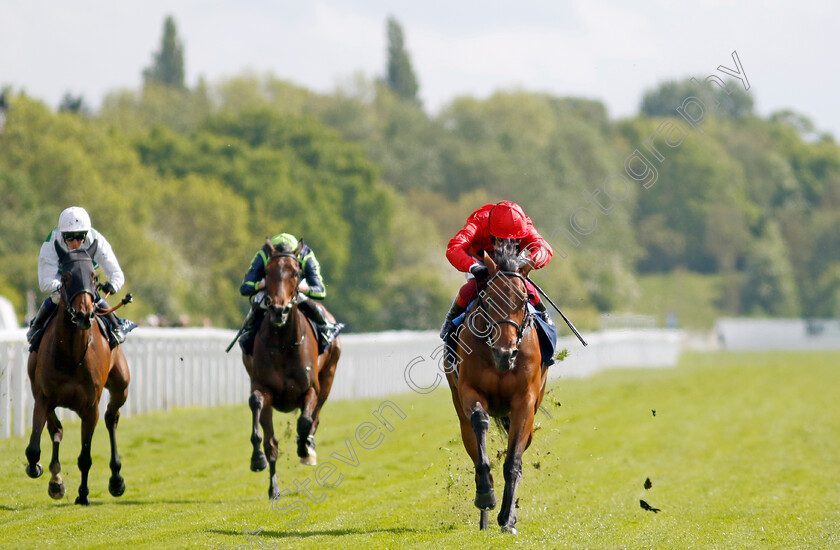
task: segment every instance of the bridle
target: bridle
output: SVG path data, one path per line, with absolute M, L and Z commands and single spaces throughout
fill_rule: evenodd
M 490 313 L 490 309 L 499 309 L 487 304 L 483 297 L 486 292 L 479 292 L 478 299 L 479 308 L 483 311 L 488 321 L 487 330 L 487 334 L 484 339 L 485 343 L 492 349 L 494 344 L 493 337 L 494 329 L 500 325 L 507 324 L 511 325 L 516 329 L 517 339 L 515 346 L 517 350 L 523 339 L 528 333 L 533 326 L 533 317 L 527 307 L 527 292 L 524 309 L 524 315 L 521 324 L 516 322 L 508 316 L 499 320 L 493 321 Z M 526 280 L 522 275 L 516 272 L 504 271 L 498 271 L 485 283 L 485 290 L 497 278 L 501 276 L 519 278 L 524 284 Z
M 64 308 L 74 326 L 82 330 L 87 330 L 87 328 L 80 326 L 80 322 L 85 318 L 89 319 L 91 323 L 95 320 L 95 304 L 97 296 L 94 290 L 87 287 L 86 283 L 82 280 L 81 287 L 70 295 L 66 285 L 63 280 L 60 289 L 61 301 L 63 302 Z M 88 315 L 80 311 L 73 307 L 72 302 L 81 293 L 86 293 L 90 295 L 94 304 L 94 309 L 92 314 Z M 72 281 L 73 275 L 71 272 L 65 272 L 67 277 Z M 82 258 L 71 260 L 72 261 L 85 261 Z
M 280 316 L 281 322 L 278 326 L 285 326 L 292 309 L 295 305 L 295 295 L 287 304 L 281 308 L 277 308 L 273 303 L 273 298 L 266 292 L 263 298 L 262 303 L 263 308 L 272 313 Z M 297 289 L 301 276 L 301 266 L 299 258 L 295 254 L 283 252 L 276 252 L 269 257 L 269 262 L 276 259 L 283 258 L 290 258 L 294 260 L 297 265 L 296 276 L 296 282 L 293 288 Z
M 69 278 L 70 285 L 66 284 L 64 279 L 60 287 L 61 301 L 72 325 L 81 331 L 88 331 L 88 336 L 79 360 L 75 362 L 74 368 L 79 367 L 82 363 L 93 340 L 93 334 L 90 330 L 92 326 L 96 321 L 96 307 L 95 303 L 97 298 L 95 291 L 87 286 L 85 279 L 84 273 L 81 274 L 81 282 L 74 285 L 74 274 L 72 270 L 63 271 L 63 277 Z M 94 304 L 93 310 L 90 314 L 86 314 L 78 310 L 72 306 L 72 301 L 79 295 L 85 293 L 90 295 Z M 63 266 L 69 263 L 83 261 L 87 260 L 84 258 L 75 258 L 62 263 Z M 75 286 L 74 291 L 71 296 L 67 286 Z M 92 279 L 91 283 L 95 286 Z

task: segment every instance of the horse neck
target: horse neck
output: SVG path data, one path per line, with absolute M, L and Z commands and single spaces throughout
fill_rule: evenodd
M 286 323 L 281 327 L 276 327 L 272 322 L 263 323 L 269 325 L 268 330 L 268 334 L 277 334 L 278 342 L 281 346 L 291 345 L 300 341 L 301 336 L 299 308 L 296 302 L 294 302 Z
M 491 324 L 501 319 L 512 319 L 514 316 L 521 317 L 518 321 L 514 320 L 521 326 L 527 320 L 527 300 L 522 308 L 509 310 L 508 305 L 515 302 L 515 298 L 503 294 L 501 290 L 497 290 L 493 293 L 497 296 L 494 299 L 488 296 L 483 297 L 472 312 L 465 318 L 466 330 L 470 330 L 470 322 L 473 323 L 478 334 L 473 333 L 473 337 L 476 342 L 489 349 L 490 347 L 487 343 L 486 335 Z M 502 317 L 499 311 L 507 311 Z M 496 307 L 490 305 L 499 303 Z
M 75 357 L 84 352 L 88 345 L 88 341 L 91 336 L 90 332 L 93 328 L 86 330 L 80 329 L 73 324 L 71 320 L 63 299 L 58 303 L 55 322 L 55 332 L 54 345 L 63 350 L 65 354 L 71 357 Z
M 465 316 L 463 321 L 459 339 L 468 341 L 468 347 L 473 350 L 473 353 L 480 355 L 486 355 L 490 356 L 491 349 L 487 342 L 486 334 L 489 323 L 486 313 L 482 314 L 482 308 L 477 307 Z M 470 334 L 464 334 L 465 331 Z

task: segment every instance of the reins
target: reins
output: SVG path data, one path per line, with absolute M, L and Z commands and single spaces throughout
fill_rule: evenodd
M 521 324 L 508 317 L 496 321 L 492 320 L 488 306 L 483 297 L 484 292 L 480 292 L 478 296 L 479 307 L 484 313 L 488 320 L 487 335 L 484 339 L 488 346 L 492 348 L 493 344 L 492 340 L 493 328 L 505 324 L 511 324 L 516 330 L 517 335 L 516 348 L 518 348 L 524 338 L 533 326 L 533 317 L 527 307 L 527 291 L 524 309 L 524 315 Z M 514 277 L 519 278 L 525 284 L 526 278 L 517 272 L 503 271 L 498 271 L 486 282 L 485 289 L 497 278 L 501 276 Z
M 297 274 L 296 278 L 299 284 L 301 276 L 300 272 L 302 267 L 299 259 L 295 254 L 286 252 L 275 252 L 269 257 L 269 261 L 280 258 L 290 258 L 294 260 L 297 265 Z M 294 342 L 287 344 L 281 344 L 274 346 L 270 346 L 280 349 L 292 349 L 300 347 L 303 343 L 305 338 L 305 332 L 301 332 L 301 336 L 299 341 Z M 296 296 L 293 296 L 290 302 L 283 308 L 282 315 L 288 316 L 296 304 Z M 267 292 L 263 298 L 263 302 L 266 308 L 271 304 L 271 298 Z M 296 283 L 295 288 L 298 288 Z M 295 294 L 298 292 L 295 289 Z M 283 322 L 285 326 L 286 321 Z
M 96 311 L 96 315 L 103 316 L 108 315 L 113 312 L 119 309 L 125 305 L 129 303 L 133 302 L 133 295 L 129 292 L 117 305 L 111 308 Z M 110 294 L 106 294 L 103 299 L 107 299 Z
M 69 317 L 70 321 L 80 332 L 84 332 L 84 330 L 78 328 L 73 320 L 77 317 L 78 312 L 71 304 L 71 300 L 80 294 L 86 292 L 95 298 L 95 295 L 88 290 L 84 289 L 74 294 L 72 298 L 68 298 L 67 289 L 63 283 L 60 288 L 61 302 L 63 302 L 63 306 L 66 313 Z M 82 352 L 80 358 L 71 369 L 75 369 L 81 366 L 84 360 L 90 345 L 93 340 L 93 335 L 88 328 L 88 337 L 86 338 L 84 350 Z M 54 352 L 50 352 L 55 356 Z

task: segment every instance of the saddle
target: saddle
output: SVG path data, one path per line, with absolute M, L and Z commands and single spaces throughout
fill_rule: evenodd
M 557 329 L 555 324 L 545 320 L 532 304 L 528 303 L 527 307 L 534 321 L 537 332 L 541 355 L 541 366 L 546 368 L 554 364 L 554 356 L 557 345 Z M 453 329 L 444 337 L 445 361 L 447 368 L 453 370 L 457 379 L 458 374 L 456 358 L 456 351 L 458 347 L 458 341 L 456 337 L 458 329 L 464 321 L 468 313 L 474 308 L 479 300 L 475 299 L 469 304 L 464 312 L 453 320 Z
M 43 335 L 46 329 L 49 325 L 52 320 L 56 315 L 59 307 L 54 307 L 47 317 L 40 329 L 33 334 L 30 344 L 29 351 L 32 352 L 37 352 L 39 348 Z
M 110 349 L 113 349 L 120 344 L 113 332 L 114 328 L 109 320 L 102 316 L 97 315 L 96 320 L 103 334 L 105 334 L 108 340 Z M 55 307 L 49 315 L 41 328 L 33 334 L 29 350 L 31 352 L 37 352 L 46 329 L 57 314 L 58 307 Z M 138 326 L 135 323 L 127 319 L 120 318 L 115 316 L 120 324 L 124 334 L 128 334 L 132 330 Z
M 312 329 L 318 344 L 318 355 L 323 354 L 329 345 L 344 327 L 344 323 L 338 323 L 334 325 L 334 332 L 330 335 L 325 334 L 325 327 L 318 324 L 308 316 L 304 314 L 303 316 Z M 260 315 L 254 322 L 252 326 L 245 331 L 239 339 L 239 343 L 242 350 L 246 355 L 253 355 L 253 350 L 256 334 L 260 326 L 263 321 L 264 315 Z
M 344 327 L 344 323 L 339 323 L 335 324 L 332 334 L 327 334 L 325 326 L 316 324 L 314 320 L 305 315 L 304 316 L 312 328 L 318 343 L 318 355 L 322 355 L 335 338 Z

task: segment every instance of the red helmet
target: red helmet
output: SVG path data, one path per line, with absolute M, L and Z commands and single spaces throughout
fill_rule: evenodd
M 491 235 L 498 238 L 505 239 L 520 239 L 524 237 L 528 234 L 528 225 L 527 218 L 523 210 L 518 204 L 508 201 L 503 201 L 496 204 L 491 210 L 489 216 L 489 226 Z

